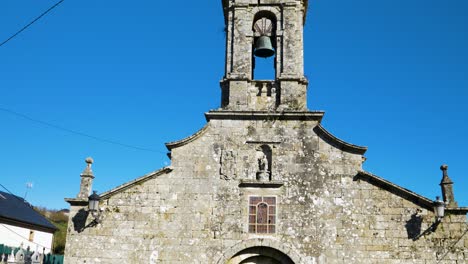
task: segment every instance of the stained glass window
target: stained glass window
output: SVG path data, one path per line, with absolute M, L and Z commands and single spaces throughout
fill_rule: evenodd
M 249 200 L 249 233 L 257 233 L 262 234 L 271 233 L 275 233 L 276 219 L 276 197 L 272 196 L 267 196 L 263 197 L 259 196 L 252 196 Z

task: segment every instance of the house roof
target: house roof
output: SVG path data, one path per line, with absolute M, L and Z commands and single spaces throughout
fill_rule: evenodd
M 26 201 L 22 198 L 11 194 L 0 191 L 0 223 L 4 223 L 17 226 L 39 230 L 51 233 L 58 229 L 44 217 L 33 209 L 31 205 Z

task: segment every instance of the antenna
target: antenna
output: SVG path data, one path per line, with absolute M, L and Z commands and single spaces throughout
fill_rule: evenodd
M 26 185 L 26 191 L 24 197 L 25 202 L 26 200 L 26 199 L 29 189 L 32 189 L 33 187 L 33 183 L 31 182 L 27 182 Z

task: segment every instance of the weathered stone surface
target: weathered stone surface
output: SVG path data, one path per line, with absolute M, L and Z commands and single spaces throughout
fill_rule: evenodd
M 105 209 L 102 223 L 79 233 L 70 225 L 67 244 L 67 263 L 80 263 L 85 259 L 90 262 L 112 263 L 125 258 L 131 263 L 148 263 L 152 259 L 161 263 L 217 263 L 221 254 L 234 245 L 253 238 L 262 238 L 266 241 L 279 241 L 297 254 L 306 263 L 374 263 L 378 260 L 388 263 L 432 263 L 460 237 L 465 227 L 465 215 L 451 215 L 444 220 L 435 233 L 429 234 L 416 241 L 411 240 L 432 224 L 434 216 L 430 209 L 374 185 L 364 180 L 356 179 L 361 169 L 362 155 L 345 152 L 328 144 L 313 131 L 317 121 L 263 120 L 247 121 L 211 120 L 205 132 L 196 139 L 185 145 L 172 149 L 172 170 L 146 181 L 138 182 L 126 189 L 104 197 L 103 205 Z M 277 196 L 278 206 L 276 233 L 266 235 L 248 233 L 248 196 Z M 240 179 L 254 179 L 257 168 L 256 151 L 263 144 L 272 145 L 272 176 L 285 184 L 278 188 L 239 188 Z M 238 173 L 238 179 L 225 178 L 222 173 L 222 156 L 225 150 L 237 150 L 237 159 L 230 161 Z M 467 238 L 465 238 L 451 249 L 446 259 L 465 260 Z M 75 215 L 79 208 L 72 207 L 71 215 Z
M 208 124 L 190 138 L 166 144 L 171 153 L 171 165 L 101 194 L 102 221 L 96 224 L 86 207 L 86 195 L 91 189 L 91 181 L 86 181 L 78 199 L 68 199 L 71 208 L 65 255 L 65 263 L 245 263 L 306 263 L 310 264 L 349 263 L 438 263 L 466 263 L 468 254 L 468 237 L 462 237 L 466 229 L 466 208 L 449 208 L 445 217 L 434 232 L 426 232 L 435 221 L 432 209 L 432 201 L 362 170 L 365 148 L 346 143 L 327 132 L 320 124 L 324 112 L 306 111 L 307 82 L 303 75 L 303 48 L 302 33 L 307 1 L 265 0 L 227 0 L 223 2 L 227 26 L 226 75 L 222 82 L 222 109 L 206 113 Z M 254 80 L 252 76 L 253 58 L 252 47 L 255 36 L 252 27 L 256 19 L 263 16 L 276 22 L 276 31 L 272 32 L 276 42 L 276 79 L 268 81 Z

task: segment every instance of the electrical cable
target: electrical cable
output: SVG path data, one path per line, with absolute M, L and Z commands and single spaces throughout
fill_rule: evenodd
M 32 241 L 29 241 L 29 239 L 24 237 L 21 235 L 17 233 L 13 230 L 12 230 L 3 224 L 1 224 L 2 226 L 11 232 L 17 235 L 23 239 L 27 241 L 29 242 L 27 243 L 32 243 L 38 246 L 51 250 L 51 248 L 47 247 Z
M 27 241 L 42 247 L 47 249 L 51 250 L 51 248 L 47 247 L 29 240 L 21 235 L 10 229 L 6 226 L 3 224 L 2 224 L 5 228 L 14 233 L 23 239 L 25 239 Z M 14 197 L 20 201 L 20 202 L 27 203 L 27 201 L 23 199 L 22 199 L 14 194 L 7 188 L 2 184 L 0 182 L 0 186 L 4 189 Z M 36 210 L 32 209 L 38 214 L 39 214 Z
M 467 227 L 463 234 L 453 243 L 452 244 L 452 245 L 448 247 L 447 251 L 443 254 L 441 258 L 438 259 L 437 263 L 441 263 L 441 262 L 447 255 L 455 246 L 468 232 L 468 223 L 465 223 Z
M 37 21 L 48 13 L 63 2 L 65 0 L 61 0 L 55 4 L 48 9 L 28 24 L 11 36 L 0 44 L 0 48 L 2 46 L 14 38 L 26 29 Z
M 0 186 L 6 190 L 7 192 L 20 201 L 24 203 L 27 203 L 26 200 L 22 199 L 14 194 L 2 184 L 0 182 Z
M 6 191 L 12 195 L 14 195 L 12 192 L 3 185 L 0 183 L 0 186 L 4 188 Z
M 3 111 L 11 114 L 17 116 L 21 117 L 27 120 L 41 124 L 55 129 L 64 131 L 77 135 L 84 137 L 90 138 L 95 140 L 128 148 L 144 151 L 163 154 L 166 155 L 166 153 L 164 152 L 151 149 L 131 145 L 115 141 L 103 138 L 98 137 L 88 134 L 74 130 L 66 128 L 33 118 L 28 116 L 8 109 L 1 107 L 0 106 L 0 111 Z

